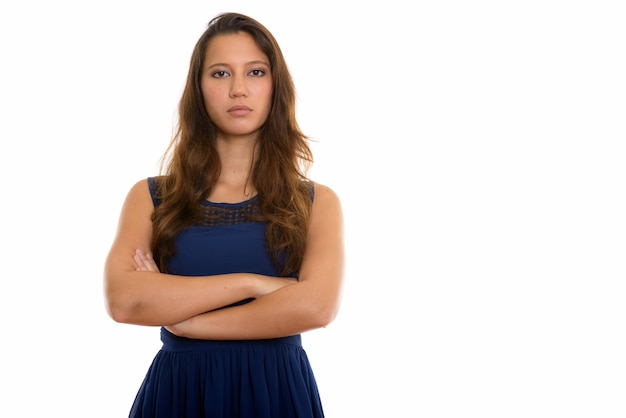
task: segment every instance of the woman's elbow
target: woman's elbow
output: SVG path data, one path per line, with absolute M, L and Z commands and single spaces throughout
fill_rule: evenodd
M 107 294 L 105 300 L 105 307 L 108 314 L 114 322 L 129 324 L 136 324 L 138 321 L 138 317 L 142 307 L 139 301 L 132 302 L 123 297 L 110 294 Z
M 311 317 L 314 322 L 314 328 L 323 328 L 329 325 L 334 321 L 338 314 L 339 308 L 339 303 L 330 303 L 326 304 L 322 304 L 312 311 Z
M 106 309 L 109 316 L 113 321 L 120 323 L 125 323 L 127 324 L 132 322 L 129 315 L 128 311 L 121 308 L 117 306 L 109 304 L 106 304 Z

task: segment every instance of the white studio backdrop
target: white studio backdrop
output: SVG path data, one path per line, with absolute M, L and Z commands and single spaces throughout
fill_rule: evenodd
M 344 203 L 348 260 L 344 304 L 336 323 L 303 336 L 329 418 L 360 417 L 624 417 L 626 381 L 625 291 L 626 175 L 624 150 L 626 103 L 625 15 L 617 1 L 435 2 L 373 2 L 139 1 L 2 3 L 0 7 L 0 108 L 2 120 L 2 271 L 0 309 L 3 318 L 0 417 L 50 416 L 104 418 L 126 416 L 143 376 L 159 346 L 158 329 L 118 324 L 107 318 L 102 297 L 102 268 L 125 194 L 135 181 L 157 173 L 158 161 L 169 141 L 192 47 L 210 18 L 227 9 L 248 14 L 263 22 L 278 38 L 297 85 L 301 127 L 313 138 L 316 161 L 311 177 L 335 189 Z

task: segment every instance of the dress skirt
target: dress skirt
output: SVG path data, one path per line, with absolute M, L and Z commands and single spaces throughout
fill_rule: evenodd
M 324 416 L 315 378 L 299 335 L 266 340 L 228 341 L 196 340 L 179 337 L 162 328 L 161 333 L 162 347 L 155 357 L 138 392 L 130 412 L 129 418 L 320 418 Z

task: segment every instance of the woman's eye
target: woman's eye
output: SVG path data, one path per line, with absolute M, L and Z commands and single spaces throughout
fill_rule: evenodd
M 212 76 L 215 78 L 223 78 L 229 75 L 228 74 L 226 71 L 215 71 Z
M 265 71 L 260 69 L 255 69 L 251 71 L 250 72 L 249 74 L 253 76 L 258 77 L 265 75 Z

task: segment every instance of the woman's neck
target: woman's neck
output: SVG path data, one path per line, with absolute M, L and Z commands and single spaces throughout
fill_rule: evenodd
M 220 155 L 221 165 L 221 171 L 213 190 L 209 199 L 213 201 L 217 198 L 219 201 L 230 202 L 237 202 L 249 198 L 256 193 L 253 186 L 251 176 L 254 160 L 255 149 L 254 144 L 248 141 L 218 141 L 218 151 Z

